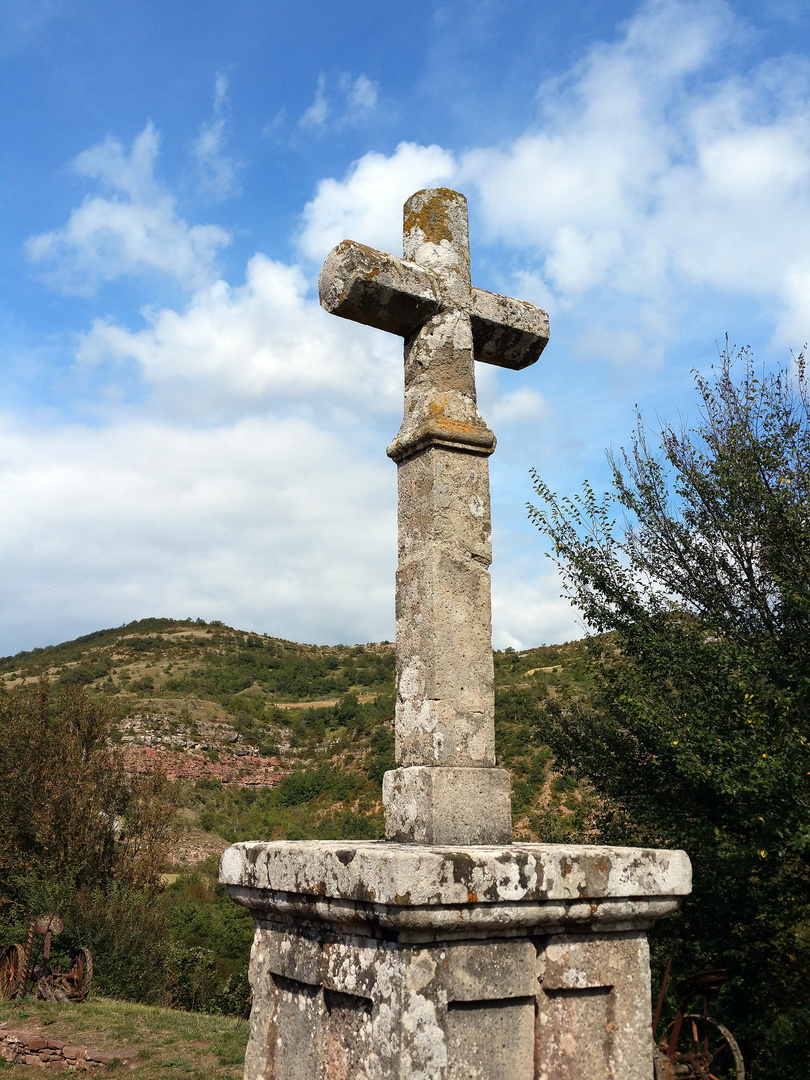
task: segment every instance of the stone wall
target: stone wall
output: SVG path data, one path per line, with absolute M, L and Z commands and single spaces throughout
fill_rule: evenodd
M 0 1058 L 8 1062 L 48 1068 L 55 1071 L 74 1070 L 87 1070 L 111 1064 L 116 1061 L 127 1063 L 137 1055 L 134 1050 L 125 1049 L 108 1052 L 41 1036 L 34 1033 L 0 1028 Z

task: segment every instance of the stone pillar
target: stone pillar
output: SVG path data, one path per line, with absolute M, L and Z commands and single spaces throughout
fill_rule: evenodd
M 517 370 L 536 362 L 548 339 L 548 316 L 531 304 L 475 288 L 471 283 L 466 197 L 443 187 L 416 192 L 404 205 L 403 259 L 345 240 L 327 256 L 319 282 L 321 304 L 330 313 L 403 336 L 405 359 L 404 420 L 387 453 L 398 465 L 399 507 L 399 567 L 397 577 L 397 644 L 396 769 L 385 776 L 383 787 L 387 840 L 449 844 L 509 843 L 511 834 L 509 774 L 495 767 L 493 668 L 491 646 L 490 581 L 491 541 L 488 460 L 496 441 L 477 409 L 474 372 L 475 360 Z
M 491 529 L 488 460 L 496 441 L 477 409 L 474 370 L 474 342 L 469 310 L 471 297 L 467 208 L 462 194 L 445 190 L 418 192 L 404 206 L 404 257 L 435 274 L 447 307 L 405 338 L 404 423 L 387 452 L 398 465 L 398 566 L 396 586 L 397 692 L 395 729 L 397 770 L 385 777 L 383 790 L 387 840 L 423 843 L 507 843 L 512 839 L 509 774 L 495 767 L 494 726 L 494 677 L 491 639 Z

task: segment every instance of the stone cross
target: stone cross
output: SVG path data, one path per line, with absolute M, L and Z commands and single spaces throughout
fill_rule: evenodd
M 395 728 L 397 769 L 385 775 L 386 840 L 428 844 L 497 844 L 511 841 L 509 774 L 495 767 L 493 672 L 490 587 L 491 537 L 488 459 L 497 442 L 476 407 L 474 360 L 519 370 L 536 362 L 548 339 L 548 316 L 534 305 L 471 287 L 466 197 L 440 187 L 415 193 L 404 206 L 404 258 L 344 240 L 328 255 L 320 276 L 320 302 L 328 312 L 402 336 L 405 340 L 405 400 L 403 425 L 386 452 L 398 465 L 398 563 L 396 593 L 397 696 Z
M 405 205 L 405 257 L 401 259 L 346 241 L 333 250 L 321 275 L 321 298 L 326 310 L 399 334 L 405 338 L 405 417 L 389 452 L 399 468 L 399 564 L 397 580 L 397 763 L 383 783 L 388 843 L 361 841 L 262 841 L 235 843 L 222 856 L 221 877 L 232 899 L 250 909 L 256 922 L 250 976 L 253 998 L 244 1080 L 583 1080 L 651 1080 L 649 925 L 676 909 L 690 889 L 690 863 L 684 852 L 510 842 L 509 774 L 495 767 L 489 574 L 490 550 L 488 458 L 496 442 L 475 407 L 474 358 L 520 369 L 536 360 L 547 340 L 547 316 L 534 307 L 470 287 L 465 199 L 454 191 L 419 191 Z

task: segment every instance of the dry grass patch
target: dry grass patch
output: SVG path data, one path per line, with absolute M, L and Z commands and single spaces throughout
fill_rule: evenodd
M 126 1049 L 136 1049 L 137 1055 L 131 1064 L 117 1068 L 133 1080 L 202 1080 L 215 1077 L 225 1080 L 241 1080 L 249 1027 L 248 1021 L 230 1017 L 158 1008 L 110 999 L 92 997 L 82 1005 L 43 1002 L 28 998 L 12 1002 L 0 1002 L 0 1024 L 7 1028 L 32 1032 L 46 1037 L 110 1052 Z M 0 1072 L 22 1079 L 31 1075 L 32 1066 L 0 1063 Z

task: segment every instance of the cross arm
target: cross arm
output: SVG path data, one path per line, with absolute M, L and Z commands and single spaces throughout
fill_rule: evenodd
M 549 320 L 546 312 L 527 302 L 495 294 L 472 287 L 470 313 L 475 359 L 487 363 L 516 370 L 527 367 L 537 361 L 549 338 Z
M 442 308 L 440 285 L 434 274 L 414 263 L 349 240 L 344 240 L 331 251 L 324 264 L 319 279 L 320 304 L 330 313 L 402 336 L 411 334 Z

